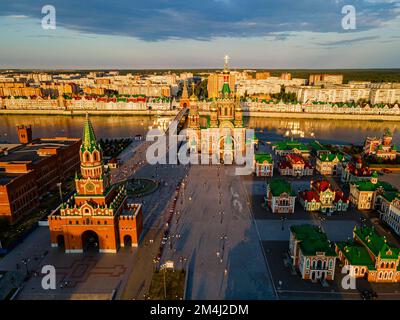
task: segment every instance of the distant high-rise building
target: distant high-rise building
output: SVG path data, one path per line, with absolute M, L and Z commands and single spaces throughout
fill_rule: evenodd
M 214 73 L 209 75 L 208 80 L 207 88 L 208 92 L 208 97 L 211 98 L 218 98 L 221 91 L 224 84 L 224 74 L 222 73 Z M 234 74 L 231 74 L 228 81 L 230 82 L 228 84 L 230 89 L 233 93 L 235 90 L 236 78 Z
M 280 78 L 283 80 L 292 80 L 292 74 L 288 72 L 285 72 L 281 74 Z
M 256 72 L 256 79 L 259 80 L 265 80 L 269 78 L 270 76 L 270 72 Z
M 311 74 L 309 78 L 309 85 L 317 85 L 326 83 L 327 84 L 342 84 L 343 82 L 343 75 L 341 74 Z

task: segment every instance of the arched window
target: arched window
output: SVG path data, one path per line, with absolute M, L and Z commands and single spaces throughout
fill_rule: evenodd
M 89 153 L 86 152 L 85 155 L 85 161 L 88 162 L 90 161 L 90 157 Z

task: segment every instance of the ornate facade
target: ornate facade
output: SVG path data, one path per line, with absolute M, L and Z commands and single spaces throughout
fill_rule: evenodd
M 189 126 L 188 136 L 190 147 L 190 153 L 196 155 L 201 154 L 203 164 L 204 158 L 207 162 L 230 164 L 236 163 L 237 157 L 244 157 L 246 149 L 246 130 L 243 124 L 243 115 L 239 96 L 235 96 L 229 85 L 230 79 L 230 70 L 226 59 L 224 71 L 224 83 L 220 92 L 219 97 L 214 99 L 210 107 L 210 115 L 207 117 L 205 126 L 201 126 L 198 108 L 198 102 L 197 97 L 193 93 L 190 99 Z
M 291 184 L 285 180 L 281 179 L 275 179 L 270 181 L 267 185 L 267 194 L 264 199 L 265 201 L 264 205 L 269 207 L 273 213 L 294 213 L 296 196 L 292 190 Z
M 307 190 L 299 192 L 299 198 L 300 202 L 306 211 L 318 211 L 329 214 L 336 212 L 347 211 L 349 204 L 349 200 L 345 196 L 343 192 L 339 190 L 334 190 L 331 186 L 329 182 L 325 180 L 321 180 L 317 181 L 311 181 L 310 186 L 310 190 Z
M 364 155 L 374 155 L 378 158 L 388 160 L 392 160 L 396 159 L 397 155 L 397 145 L 392 145 L 393 133 L 388 129 L 386 129 L 383 138 L 371 137 L 367 137 L 367 138 L 364 144 Z
M 320 280 L 334 280 L 336 260 L 337 258 L 334 248 L 329 241 L 325 233 L 322 232 L 317 226 L 305 224 L 305 225 L 290 226 L 290 234 L 289 249 L 291 261 L 294 267 L 297 267 L 300 271 L 302 278 L 303 279 L 315 281 Z
M 355 227 L 353 231 L 353 236 L 354 240 L 350 240 L 346 242 L 340 242 L 336 243 L 336 251 L 343 264 L 350 267 L 350 275 L 359 278 L 365 277 L 370 282 L 400 282 L 400 249 L 395 247 L 387 241 L 386 236 L 379 236 L 373 227 Z
M 369 181 L 362 181 L 354 182 L 350 184 L 350 200 L 358 209 L 365 210 L 374 209 L 380 207 L 379 196 L 384 194 L 386 192 L 395 192 L 398 190 L 390 184 L 385 182 L 378 181 L 378 175 L 375 171 L 371 177 Z
M 103 165 L 103 157 L 101 148 L 96 139 L 90 120 L 88 116 L 85 122 L 82 143 L 79 153 L 80 159 L 80 174 L 77 173 L 75 179 L 76 193 L 63 204 L 60 210 L 53 213 L 48 217 L 52 247 L 64 246 L 66 253 L 80 253 L 91 247 L 104 253 L 115 253 L 121 247 L 138 245 L 142 227 L 142 204 L 128 204 L 125 186 L 111 185 L 109 168 Z

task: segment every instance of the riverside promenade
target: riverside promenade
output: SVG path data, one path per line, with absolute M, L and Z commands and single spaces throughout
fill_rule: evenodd
M 91 115 L 102 116 L 174 116 L 179 113 L 180 109 L 170 110 L 117 110 L 65 110 L 55 109 L 57 110 L 45 109 L 40 110 L 34 109 L 0 109 L 0 115 L 50 115 L 58 116 L 62 115 L 66 116 L 81 115 L 88 113 Z M 294 112 L 280 112 L 258 111 L 244 111 L 243 115 L 247 117 L 264 118 L 312 119 L 329 120 L 350 120 L 381 121 L 400 121 L 400 115 L 368 114 L 329 113 L 316 113 Z M 200 111 L 200 116 L 205 116 L 209 115 L 209 111 Z

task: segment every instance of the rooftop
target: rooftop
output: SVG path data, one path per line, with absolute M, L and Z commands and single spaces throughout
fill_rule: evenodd
M 262 162 L 272 163 L 273 161 L 271 154 L 265 153 L 257 153 L 259 154 L 255 154 L 255 161 L 258 163 L 264 163 Z
M 292 190 L 291 184 L 285 180 L 281 179 L 275 179 L 271 181 L 270 180 L 269 185 L 270 189 L 273 196 L 278 196 L 282 194 L 283 193 L 287 193 L 290 195 L 295 196 L 294 192 Z
M 42 149 L 54 149 L 63 148 L 67 147 L 76 143 L 80 139 L 60 138 L 45 138 L 41 139 L 34 139 L 31 143 L 18 146 L 8 151 L 8 154 L 0 154 L 0 162 L 18 162 L 23 161 L 35 163 L 41 160 L 45 155 L 38 156 L 38 151 Z
M 375 184 L 368 180 L 369 181 L 360 181 L 355 183 L 355 184 L 360 191 L 374 191 L 379 188 L 381 187 L 386 191 L 397 191 L 397 189 L 395 187 L 388 183 L 379 181 L 376 183 Z
M 24 173 L 19 173 L 21 174 L 15 173 L 9 173 L 1 172 L 0 170 L 0 185 L 2 186 L 6 185 L 10 182 L 22 175 L 24 175 Z
M 274 144 L 272 145 L 278 150 L 291 150 L 296 149 L 302 151 L 308 152 L 309 150 L 306 146 L 306 145 L 295 140 L 287 140 L 285 141 L 281 141 Z
M 355 244 L 352 240 L 347 242 L 340 242 L 336 243 L 337 248 L 342 252 L 351 265 L 360 266 L 367 266 L 369 270 L 375 269 L 375 265 L 369 254 L 367 249 L 365 247 Z
M 304 255 L 315 255 L 319 252 L 324 252 L 328 256 L 336 256 L 336 254 L 333 247 L 329 241 L 325 233 L 321 231 L 321 229 L 314 225 L 306 224 L 301 225 L 296 225 L 290 227 L 291 232 L 295 235 L 296 239 L 300 241 L 300 247 Z
M 354 233 L 363 243 L 366 247 L 370 249 L 372 253 L 376 256 L 380 255 L 382 259 L 395 259 L 397 260 L 400 253 L 400 249 L 395 247 L 391 244 L 387 242 L 386 236 L 379 236 L 376 232 L 374 227 L 362 227 L 360 228 L 355 228 Z

